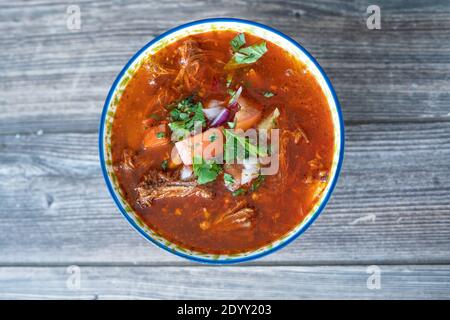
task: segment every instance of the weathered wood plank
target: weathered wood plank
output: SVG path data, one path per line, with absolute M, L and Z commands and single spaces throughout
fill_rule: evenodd
M 174 1 L 70 1 L 81 7 L 82 27 L 78 32 L 66 29 L 66 10 L 69 3 L 30 0 L 0 3 L 0 275 L 0 298 L 212 298 L 414 298 L 450 298 L 450 167 L 448 163 L 450 156 L 450 3 L 446 1 L 377 1 L 382 10 L 382 31 L 367 31 L 364 19 L 367 6 L 374 3 L 366 0 L 297 2 L 293 1 L 210 1 L 198 0 Z M 106 191 L 99 169 L 96 132 L 104 99 L 116 75 L 133 53 L 158 34 L 181 23 L 214 16 L 238 17 L 258 21 L 277 28 L 299 41 L 317 58 L 330 77 L 341 101 L 347 125 L 347 151 L 343 173 L 332 200 L 323 214 L 307 233 L 282 251 L 244 267 L 190 267 L 188 263 L 146 243 L 122 219 Z M 367 290 L 366 264 L 380 264 L 382 290 Z M 70 291 L 66 285 L 68 264 L 81 264 L 81 291 Z
M 342 176 L 330 203 L 323 214 L 301 238 L 280 252 L 255 263 L 286 263 L 319 264 L 388 262 L 407 263 L 450 263 L 450 165 L 450 126 L 446 123 L 423 123 L 419 124 L 388 124 L 354 125 L 347 128 L 347 148 Z M 107 193 L 99 167 L 95 134 L 44 134 L 40 135 L 0 136 L 0 201 L 3 213 L 0 217 L 0 264 L 55 263 L 120 263 L 131 262 L 148 264 L 173 263 L 182 264 L 186 262 L 148 244 L 133 231 L 121 217 Z
M 366 266 L 271 267 L 131 267 L 95 267 L 81 266 L 79 288 L 65 267 L 38 267 L 0 268 L 0 299 L 66 299 L 70 298 L 87 299 L 212 299 L 292 299 L 450 299 L 450 266 L 386 266 L 380 265 L 380 289 L 368 289 L 367 280 L 370 275 Z
M 79 32 L 66 29 L 66 3 L 20 2 L 14 5 L 5 3 L 1 5 L 0 16 L 0 62 L 0 133 L 6 134 L 32 132 L 42 129 L 47 132 L 92 132 L 97 129 L 99 113 L 113 79 L 131 55 L 156 35 L 183 22 L 214 16 L 232 16 L 256 20 L 277 28 L 298 40 L 316 56 L 331 78 L 340 98 L 347 122 L 400 121 L 407 119 L 449 119 L 450 91 L 450 4 L 444 1 L 431 1 L 426 5 L 416 2 L 400 5 L 380 0 L 382 11 L 382 31 L 369 31 L 364 24 L 365 10 L 370 3 L 366 1 L 341 2 L 335 1 L 304 3 L 293 1 L 270 1 L 260 2 L 190 0 L 181 2 L 174 1 L 126 2 L 105 1 L 91 2 L 73 1 L 69 4 L 80 4 L 82 23 Z

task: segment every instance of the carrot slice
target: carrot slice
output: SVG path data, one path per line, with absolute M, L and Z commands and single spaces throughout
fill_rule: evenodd
M 238 103 L 240 106 L 240 110 L 236 113 L 235 117 L 236 123 L 236 129 L 246 130 L 254 126 L 258 123 L 261 118 L 262 114 L 262 107 L 257 103 L 251 100 L 246 98 L 241 97 L 238 99 Z
M 143 146 L 147 149 L 154 148 L 166 145 L 170 143 L 170 137 L 169 139 L 168 129 L 166 124 L 160 124 L 162 125 L 155 126 L 145 130 L 144 133 Z

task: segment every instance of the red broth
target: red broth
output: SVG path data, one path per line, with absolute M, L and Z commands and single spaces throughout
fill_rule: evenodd
M 229 72 L 224 67 L 234 54 L 229 42 L 238 34 L 233 31 L 212 31 L 185 37 L 160 50 L 139 68 L 127 85 L 120 99 L 113 123 L 112 138 L 112 152 L 114 169 L 121 188 L 129 204 L 150 228 L 167 239 L 185 248 L 207 253 L 220 254 L 238 253 L 257 249 L 282 237 L 298 225 L 314 207 L 330 179 L 334 148 L 334 130 L 330 111 L 325 96 L 316 80 L 301 63 L 275 44 L 266 41 L 267 51 L 258 61 Z M 276 107 L 281 112 L 276 124 L 280 130 L 280 170 L 276 175 L 266 176 L 257 190 L 234 196 L 224 185 L 223 172 L 207 186 L 215 193 L 213 199 L 194 196 L 161 198 L 152 202 L 150 206 L 139 205 L 137 188 L 150 170 L 170 172 L 179 170 L 179 166 L 172 164 L 170 158 L 173 142 L 146 148 L 143 140 L 148 139 L 149 129 L 171 120 L 167 106 L 195 94 L 195 100 L 207 105 L 211 100 L 226 101 L 230 98 L 229 89 L 236 90 L 241 85 L 243 94 L 261 107 L 261 119 L 266 118 Z M 210 228 L 219 217 L 241 202 L 252 209 L 251 227 L 225 228 Z M 264 41 L 253 35 L 245 34 L 246 47 Z M 186 47 L 191 51 L 187 57 L 182 55 Z M 188 77 L 179 75 L 183 67 Z M 189 78 L 191 72 L 194 76 Z

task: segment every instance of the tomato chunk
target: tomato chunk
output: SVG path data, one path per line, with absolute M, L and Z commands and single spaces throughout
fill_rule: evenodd
M 236 113 L 235 117 L 236 125 L 236 129 L 246 130 L 253 127 L 260 121 L 262 114 L 262 106 L 252 100 L 247 98 L 241 97 L 237 100 L 240 107 L 240 110 Z
M 185 165 L 192 165 L 194 156 L 199 156 L 206 160 L 214 158 L 221 155 L 223 152 L 223 140 L 222 127 L 216 128 L 211 128 L 204 132 L 190 137 L 176 143 L 175 145 L 177 149 L 179 155 L 181 159 Z

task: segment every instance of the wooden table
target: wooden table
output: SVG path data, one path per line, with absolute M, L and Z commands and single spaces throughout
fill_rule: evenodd
M 0 298 L 287 298 L 450 298 L 450 3 L 446 1 L 315 1 L 309 4 L 292 1 L 203 1 L 199 0 L 117 1 L 3 1 L 0 7 Z M 320 217 L 302 237 L 281 251 L 246 265 L 211 267 L 196 264 L 167 253 L 149 244 L 135 232 L 119 214 L 105 187 L 99 165 L 97 145 L 99 117 L 107 92 L 120 69 L 136 51 L 155 36 L 172 27 L 193 20 L 218 16 L 246 18 L 267 24 L 291 36 L 302 44 L 316 57 L 331 79 L 342 104 L 346 128 L 346 152 L 342 175 L 330 203 Z M 366 25 L 366 9 L 371 3 L 381 6 L 381 30 L 369 30 Z M 77 4 L 81 11 L 81 29 L 67 29 L 67 6 Z M 380 290 L 367 285 L 373 264 L 381 271 Z M 72 282 L 79 273 L 81 282 Z

